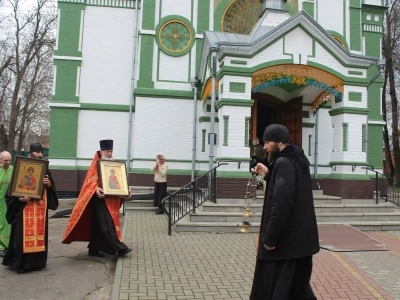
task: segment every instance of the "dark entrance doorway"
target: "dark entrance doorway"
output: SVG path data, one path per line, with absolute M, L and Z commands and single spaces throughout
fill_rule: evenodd
M 290 141 L 301 148 L 302 146 L 302 97 L 295 98 L 287 102 L 274 99 L 268 99 L 264 97 L 256 97 L 254 101 L 251 114 L 250 132 L 249 136 L 251 141 L 256 135 L 262 144 L 263 140 L 263 134 L 266 127 L 271 124 L 280 124 L 284 125 L 289 129 L 290 135 Z

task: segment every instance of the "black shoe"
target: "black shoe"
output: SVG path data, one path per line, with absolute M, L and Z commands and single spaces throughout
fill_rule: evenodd
M 5 257 L 7 253 L 7 250 L 0 250 L 0 257 Z
M 26 272 L 25 271 L 24 269 L 21 269 L 17 271 L 18 274 L 22 274 Z
M 97 250 L 89 250 L 88 253 L 89 256 L 100 257 L 104 257 L 104 254 Z
M 155 214 L 164 214 L 164 211 L 156 211 Z
M 121 250 L 118 252 L 118 256 L 123 256 L 131 252 L 132 250 L 131 248 L 128 248 Z

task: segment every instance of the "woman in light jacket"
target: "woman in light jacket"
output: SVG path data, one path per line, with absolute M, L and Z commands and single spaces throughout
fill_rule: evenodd
M 165 157 L 161 154 L 160 154 L 156 156 L 156 163 L 151 169 L 154 173 L 155 188 L 154 189 L 154 207 L 158 207 L 156 214 L 163 214 L 164 212 L 162 207 L 161 202 L 166 196 L 167 186 L 167 172 L 168 166 L 166 162 L 165 161 Z

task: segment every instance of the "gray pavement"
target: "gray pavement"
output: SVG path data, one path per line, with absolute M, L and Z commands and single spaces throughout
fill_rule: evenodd
M 167 215 L 156 215 L 150 211 L 126 211 L 123 233 L 126 244 L 130 245 L 134 250 L 124 258 L 118 260 L 112 299 L 166 299 L 170 300 L 179 299 L 248 299 L 253 277 L 255 258 L 255 250 L 254 235 L 247 234 L 174 233 L 169 237 L 167 230 Z
M 78 242 L 67 245 L 61 243 L 68 219 L 67 218 L 49 219 L 49 250 L 48 255 L 47 268 L 41 271 L 18 274 L 4 266 L 0 265 L 0 299 L 15 300 L 53 300 L 57 299 L 68 300 L 95 300 L 93 299 L 103 300 L 110 299 L 116 264 L 116 257 L 112 256 L 107 256 L 104 258 L 95 258 L 87 256 L 87 243 Z M 60 200 L 60 205 L 57 211 L 73 208 L 74 200 Z M 53 215 L 54 211 L 49 211 L 49 216 Z
M 70 300 L 169 299 L 248 299 L 251 288 L 256 252 L 253 234 L 172 233 L 172 237 L 167 234 L 167 215 L 156 215 L 151 211 L 134 211 L 128 210 L 122 219 L 124 242 L 134 250 L 126 256 L 118 259 L 112 255 L 101 259 L 87 256 L 87 243 L 80 242 L 64 245 L 61 241 L 68 218 L 50 219 L 49 255 L 47 268 L 42 271 L 22 274 L 18 274 L 0 265 L 0 299 L 51 300 L 55 299 Z M 386 244 L 390 251 L 373 251 L 338 253 L 323 250 L 315 257 L 312 284 L 318 299 L 400 299 L 400 231 L 391 232 L 368 232 L 376 239 Z M 73 207 L 74 201 L 61 200 L 59 211 Z

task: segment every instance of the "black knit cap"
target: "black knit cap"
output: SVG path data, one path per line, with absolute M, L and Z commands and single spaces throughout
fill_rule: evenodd
M 277 124 L 272 124 L 268 126 L 267 126 L 264 132 L 263 139 L 265 141 L 280 142 L 288 144 L 289 142 L 289 132 L 288 130 L 285 126 Z
M 113 150 L 113 140 L 109 139 L 107 140 L 102 140 L 98 143 L 100 143 L 100 150 L 103 151 L 109 150 Z
M 30 153 L 37 152 L 43 152 L 43 148 L 41 144 L 39 143 L 31 143 L 30 146 L 29 151 Z

